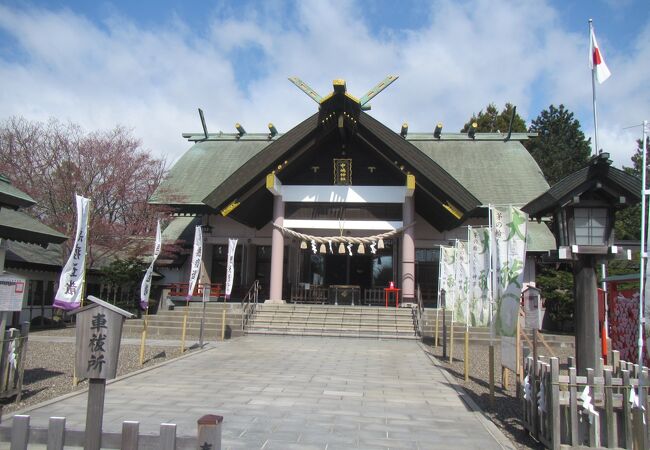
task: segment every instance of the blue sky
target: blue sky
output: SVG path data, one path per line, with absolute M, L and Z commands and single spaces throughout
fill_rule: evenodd
M 448 130 L 458 131 L 469 117 L 492 101 L 500 106 L 509 101 L 515 104 L 528 123 L 550 104 L 564 103 L 579 119 L 587 136 L 593 136 L 590 72 L 587 67 L 588 33 L 587 19 L 593 17 L 600 46 L 612 73 L 610 80 L 597 87 L 600 147 L 612 154 L 617 165 L 627 165 L 641 130 L 625 128 L 650 118 L 650 48 L 650 5 L 642 0 L 540 1 L 477 0 L 460 2 L 448 0 L 420 1 L 258 1 L 218 2 L 167 0 L 155 1 L 26 1 L 0 0 L 0 120 L 15 114 L 42 121 L 52 117 L 78 123 L 88 129 L 111 128 L 118 124 L 131 127 L 147 148 L 171 162 L 188 148 L 180 133 L 200 130 L 196 107 L 203 107 L 210 131 L 234 131 L 234 122 L 241 122 L 249 132 L 262 131 L 270 120 L 283 132 L 314 112 L 317 106 L 285 79 L 297 75 L 324 95 L 331 90 L 331 80 L 344 77 L 352 94 L 361 95 L 389 73 L 401 78 L 373 101 L 371 114 L 396 130 L 405 120 L 413 131 L 429 131 L 441 120 Z

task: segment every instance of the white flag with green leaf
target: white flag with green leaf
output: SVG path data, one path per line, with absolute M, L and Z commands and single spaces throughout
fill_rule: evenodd
M 490 234 L 489 227 L 482 227 L 478 228 L 468 227 L 469 257 L 469 285 L 470 325 L 475 326 L 487 326 L 490 322 L 490 252 Z
M 527 214 L 512 205 L 505 207 L 493 207 L 492 211 L 493 217 L 493 229 L 496 245 L 496 257 L 497 285 L 495 291 L 495 330 L 497 336 L 515 336 L 519 312 L 520 299 L 524 274 L 525 254 L 526 248 Z
M 455 265 L 456 281 L 456 290 L 454 310 L 454 319 L 458 322 L 468 324 L 467 320 L 469 315 L 469 307 L 468 294 L 469 288 L 468 259 L 468 247 L 467 242 L 463 241 L 457 240 L 455 245 L 456 253 Z
M 453 311 L 455 300 L 455 263 L 455 248 L 453 247 L 440 245 L 439 285 L 439 292 L 445 291 L 445 307 Z

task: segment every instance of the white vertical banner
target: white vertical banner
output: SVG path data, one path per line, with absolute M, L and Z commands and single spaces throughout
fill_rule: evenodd
M 469 254 L 469 273 L 470 285 L 469 292 L 470 314 L 470 325 L 475 326 L 487 326 L 490 322 L 490 245 L 490 233 L 488 227 L 474 228 L 469 226 L 468 230 Z
M 82 288 L 85 282 L 85 264 L 87 248 L 87 233 L 89 213 L 89 206 L 90 200 L 79 195 L 75 195 L 76 199 L 77 219 L 75 241 L 70 255 L 62 271 L 59 282 L 58 288 L 53 305 L 54 307 L 69 310 L 79 307 L 81 303 Z
M 155 243 L 152 261 L 151 262 L 146 272 L 141 285 L 140 304 L 141 309 L 146 310 L 148 307 L 148 302 L 150 293 L 152 277 L 155 262 L 161 251 L 162 244 L 161 231 L 160 220 L 157 223 Z
M 439 290 L 445 290 L 445 308 L 454 311 L 455 295 L 455 274 L 454 270 L 455 264 L 455 251 L 454 247 L 440 245 Z
M 469 314 L 468 289 L 469 282 L 468 265 L 468 249 L 467 242 L 458 240 L 456 240 L 455 246 L 456 254 L 455 263 L 455 272 L 456 284 L 454 312 L 454 318 L 456 322 L 468 324 L 467 319 Z
M 191 262 L 190 274 L 188 291 L 187 300 L 190 300 L 192 296 L 200 274 L 203 247 L 202 228 L 199 224 L 195 229 L 195 233 L 193 250 Z
M 520 299 L 523 281 L 525 260 L 527 223 L 527 214 L 512 205 L 505 207 L 493 207 L 493 220 L 494 236 L 496 244 L 496 257 L 497 285 L 495 289 L 496 310 L 495 315 L 495 330 L 497 335 L 501 336 L 502 358 L 502 365 L 516 372 L 516 334 L 519 315 Z
M 227 269 L 226 280 L 226 288 L 225 292 L 226 298 L 230 297 L 233 285 L 235 267 L 234 266 L 234 262 L 236 250 L 238 239 L 234 238 L 229 238 L 228 249 Z

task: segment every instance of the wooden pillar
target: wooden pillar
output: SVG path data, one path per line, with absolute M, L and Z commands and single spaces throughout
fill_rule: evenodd
M 406 228 L 403 232 L 402 245 L 402 274 L 401 285 L 403 302 L 413 302 L 415 297 L 415 245 L 414 226 Z M 414 200 L 413 196 L 406 196 L 403 205 L 403 223 L 406 227 L 414 222 Z
M 271 263 L 270 286 L 270 291 L 269 300 L 273 302 L 283 302 L 282 297 L 282 290 L 284 267 L 283 269 L 284 249 L 284 240 L 282 232 L 277 228 L 273 226 L 272 235 L 272 248 Z M 273 223 L 282 227 L 284 216 L 284 203 L 281 196 L 277 195 L 273 197 Z
M 600 345 L 598 325 L 598 313 L 597 282 L 595 269 L 596 263 L 593 255 L 578 255 L 578 259 L 574 263 L 574 288 L 575 310 L 574 318 L 575 324 L 576 364 L 579 376 L 585 376 L 587 368 L 595 368 L 600 356 Z
M 99 450 L 101 447 L 102 426 L 105 394 L 106 379 L 90 378 L 89 384 L 87 408 L 84 450 Z

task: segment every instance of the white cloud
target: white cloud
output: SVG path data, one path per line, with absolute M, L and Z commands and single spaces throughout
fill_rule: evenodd
M 276 7 L 227 16 L 212 13 L 208 30 L 197 31 L 177 18 L 154 28 L 143 28 L 126 17 L 110 16 L 98 24 L 68 10 L 0 7 L 0 30 L 15 39 L 23 55 L 0 59 L 0 118 L 20 114 L 32 119 L 46 119 L 51 116 L 80 123 L 88 129 L 109 128 L 118 123 L 132 127 L 148 148 L 172 161 L 189 147 L 179 134 L 200 129 L 196 107 L 203 107 L 210 130 L 234 131 L 234 123 L 240 121 L 249 132 L 262 131 L 270 120 L 283 132 L 316 111 L 316 105 L 285 79 L 296 74 L 322 94 L 330 92 L 332 78 L 346 78 L 350 92 L 361 95 L 387 74 L 399 74 L 401 79 L 374 100 L 372 114 L 396 130 L 406 120 L 414 132 L 432 130 L 435 123 L 443 120 L 446 130 L 459 130 L 470 115 L 492 101 L 502 106 L 507 100 L 518 105 L 520 114 L 530 119 L 538 115 L 537 104 L 563 103 L 583 117 L 591 110 L 591 88 L 587 72 L 584 36 L 563 30 L 556 11 L 545 2 L 528 2 L 476 0 L 462 4 L 448 0 L 432 1 L 424 28 L 374 35 L 362 18 L 362 6 L 352 1 L 324 2 L 295 2 L 296 23 L 288 27 Z M 602 148 L 611 149 L 617 164 L 627 164 L 630 137 L 619 130 L 648 117 L 648 90 L 641 96 L 639 92 L 647 79 L 649 50 L 641 43 L 650 41 L 650 26 L 640 35 L 635 55 L 606 54 L 614 76 L 599 91 Z M 254 62 L 236 60 L 237 51 L 250 46 L 260 50 L 260 58 Z M 243 86 L 236 78 L 236 73 L 252 74 Z M 589 123 L 582 123 L 588 133 Z

